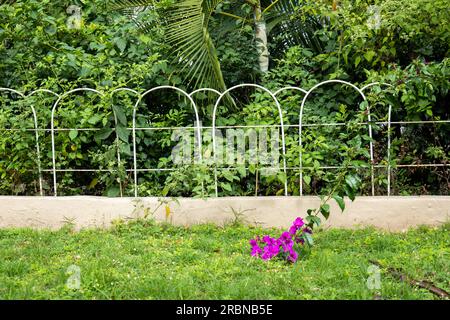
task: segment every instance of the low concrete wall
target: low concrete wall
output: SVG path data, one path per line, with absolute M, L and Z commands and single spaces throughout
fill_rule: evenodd
M 0 228 L 13 227 L 24 227 L 57 229 L 68 223 L 73 223 L 76 229 L 95 227 L 109 227 L 112 221 L 119 219 L 132 219 L 143 216 L 146 212 L 152 214 L 159 220 L 166 220 L 166 205 L 170 208 L 170 221 L 179 225 L 189 225 L 208 222 L 221 225 L 234 219 L 236 214 L 241 215 L 246 222 L 267 227 L 287 227 L 298 216 L 305 216 L 306 209 L 318 207 L 319 201 L 318 197 L 236 197 L 201 199 L 182 198 L 177 200 L 166 198 L 110 198 L 77 196 L 73 197 L 0 197 Z M 450 213 L 450 196 L 424 196 L 420 197 L 359 197 L 354 202 L 346 201 L 347 209 L 342 214 L 335 203 L 331 203 L 331 216 L 324 227 L 351 228 L 370 226 L 392 231 L 401 231 L 421 225 L 438 225 L 449 221 Z

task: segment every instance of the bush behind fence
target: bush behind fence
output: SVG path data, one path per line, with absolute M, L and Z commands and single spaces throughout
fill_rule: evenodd
M 372 83 L 360 88 L 351 83 L 339 80 L 329 80 L 317 84 L 309 90 L 293 87 L 271 90 L 255 84 L 244 84 L 233 87 L 222 93 L 209 88 L 203 88 L 189 93 L 177 87 L 163 86 L 140 92 L 126 87 L 106 92 L 90 88 L 78 88 L 60 94 L 42 88 L 26 95 L 13 89 L 1 88 L 0 130 L 2 134 L 0 148 L 0 194 L 59 195 L 88 194 L 114 196 L 170 196 L 301 195 L 318 193 L 332 183 L 333 171 L 339 169 L 343 157 L 351 157 L 354 169 L 364 178 L 363 194 L 380 195 L 402 194 L 402 190 L 392 191 L 392 185 L 406 176 L 395 172 L 410 170 L 413 174 L 434 174 L 439 181 L 438 194 L 448 194 L 449 184 L 448 155 L 448 141 L 428 142 L 426 157 L 411 156 L 402 151 L 409 142 L 401 139 L 406 130 L 411 130 L 408 137 L 414 136 L 419 126 L 432 126 L 436 131 L 449 124 L 450 119 L 405 121 L 395 119 L 392 104 L 368 100 L 368 91 L 377 97 L 390 88 L 390 84 Z M 360 102 L 350 106 L 351 112 L 347 111 L 345 105 L 340 105 L 334 121 L 321 122 L 324 117 L 311 116 L 307 107 L 308 100 L 321 94 L 322 86 L 339 84 L 352 90 L 347 94 L 357 96 Z M 224 139 L 219 130 L 240 130 L 247 136 L 262 137 L 267 129 L 271 129 L 270 137 L 279 136 L 278 144 L 271 145 L 281 156 L 275 161 L 251 161 L 265 150 L 266 141 L 260 142 L 255 149 L 234 151 L 235 140 L 228 141 L 227 148 L 219 151 Z M 229 122 L 220 114 L 228 103 L 238 110 L 242 105 L 233 100 L 233 92 L 245 88 L 262 93 L 255 104 L 255 115 L 266 107 L 268 113 L 260 122 L 254 121 L 241 125 Z M 164 122 L 154 120 L 161 117 L 156 106 L 152 106 L 152 98 L 163 90 L 169 90 L 180 97 L 179 108 L 171 109 Z M 197 161 L 175 163 L 173 150 L 177 143 L 184 143 Z M 209 120 L 201 117 L 207 113 L 196 101 L 199 96 L 204 103 L 205 94 L 210 102 Z M 294 99 L 299 111 L 292 117 L 284 106 L 289 99 Z M 244 107 L 251 116 L 252 105 L 248 103 Z M 181 130 L 189 133 L 182 136 L 175 134 Z M 224 156 L 232 160 L 225 163 L 220 159 Z M 245 161 L 235 161 L 241 156 Z M 173 125 L 162 126 L 165 122 Z

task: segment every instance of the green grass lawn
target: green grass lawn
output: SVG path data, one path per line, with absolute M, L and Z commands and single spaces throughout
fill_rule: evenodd
M 335 230 L 319 231 L 314 235 L 315 245 L 311 251 L 306 251 L 296 264 L 289 264 L 281 260 L 264 261 L 251 257 L 248 240 L 256 235 L 270 234 L 278 235 L 280 230 L 267 230 L 240 225 L 232 225 L 222 228 L 209 225 L 202 225 L 189 228 L 178 227 L 146 221 L 139 221 L 126 224 L 120 224 L 109 230 L 87 230 L 75 232 L 68 228 L 57 231 L 36 231 L 24 229 L 0 229 L 0 299 L 374 299 L 374 292 L 367 288 L 369 260 L 374 259 L 385 265 L 400 268 L 413 278 L 431 281 L 449 292 L 450 266 L 449 260 L 450 248 L 449 224 L 439 228 L 422 228 L 399 234 L 381 232 L 373 229 L 355 230 Z M 434 295 L 423 289 L 416 289 L 391 277 L 388 273 L 382 271 L 380 295 L 384 299 L 435 299 Z M 67 288 L 68 269 L 73 264 L 81 269 L 81 287 L 77 290 Z

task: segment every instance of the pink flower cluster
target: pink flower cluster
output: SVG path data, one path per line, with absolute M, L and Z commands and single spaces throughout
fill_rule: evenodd
M 259 257 L 264 260 L 268 260 L 280 254 L 280 253 L 284 255 L 288 261 L 296 262 L 298 258 L 298 254 L 294 248 L 294 244 L 303 244 L 304 242 L 302 236 L 304 232 L 312 233 L 310 229 L 304 226 L 305 224 L 302 218 L 298 217 L 295 220 L 289 230 L 282 233 L 279 238 L 273 238 L 267 235 L 262 238 L 258 237 L 249 241 L 252 248 L 251 255 L 255 257 Z

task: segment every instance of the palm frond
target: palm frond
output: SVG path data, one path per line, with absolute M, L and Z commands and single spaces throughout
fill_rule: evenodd
M 167 41 L 174 46 L 178 61 L 183 64 L 183 70 L 188 69 L 187 76 L 191 81 L 195 87 L 202 86 L 209 86 L 223 91 L 226 87 L 213 41 L 209 32 L 209 24 L 211 16 L 215 8 L 222 0 L 211 0 L 207 1 L 199 0 L 182 0 L 173 6 L 168 13 L 167 36 Z
M 209 24 L 211 16 L 216 6 L 225 0 L 181 0 L 166 8 L 161 16 L 161 22 L 164 26 L 165 30 L 167 43 L 173 46 L 173 54 L 176 62 L 182 65 L 182 71 L 186 71 L 187 76 L 189 83 L 195 87 L 207 86 L 220 90 L 225 90 L 226 87 L 213 41 L 209 32 Z M 159 1 L 141 0 L 113 0 L 110 8 L 113 10 L 128 10 L 131 8 L 140 8 L 158 5 Z M 139 26 L 143 30 L 147 29 L 148 25 L 144 23 Z M 133 18 L 129 11 L 128 17 Z
M 116 11 L 123 15 L 127 17 L 135 23 L 141 32 L 146 32 L 152 28 L 146 23 L 141 22 L 138 18 L 138 15 L 142 12 L 149 10 L 156 10 L 156 5 L 159 1 L 145 0 L 113 0 L 108 2 L 108 9 L 112 11 Z
M 316 35 L 316 31 L 323 28 L 327 21 L 311 15 L 305 15 L 301 18 L 291 19 L 298 8 L 301 9 L 303 1 L 299 0 L 278 0 L 276 1 L 265 1 L 266 6 L 271 6 L 270 11 L 266 12 L 267 28 L 272 42 L 276 47 L 272 55 L 282 55 L 287 48 L 297 45 L 301 45 L 312 50 L 317 53 L 323 52 L 324 45 Z
M 154 6 L 160 2 L 156 0 L 110 0 L 112 1 L 108 1 L 108 9 L 111 10 L 128 10 L 132 8 L 146 7 L 150 6 Z

